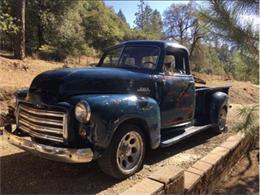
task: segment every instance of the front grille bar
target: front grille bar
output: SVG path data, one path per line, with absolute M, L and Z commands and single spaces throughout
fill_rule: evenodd
M 47 140 L 49 140 L 57 142 L 63 142 L 63 138 L 61 138 L 57 137 L 44 134 L 39 133 L 32 131 L 27 127 L 23 125 L 20 125 L 19 128 L 26 132 L 35 137 L 41 138 Z
M 34 130 L 38 131 L 51 133 L 58 134 L 62 135 L 63 133 L 62 131 L 61 133 L 59 128 L 53 128 L 47 127 L 49 128 L 45 127 L 36 125 L 28 121 L 23 120 L 25 119 L 20 119 L 20 123 L 27 126 L 28 128 L 32 128 Z
M 18 113 L 18 125 L 20 129 L 30 134 L 31 136 L 36 137 L 43 139 L 50 140 L 58 142 L 63 142 L 65 138 L 66 140 L 67 138 L 67 116 L 66 112 L 56 110 L 61 108 L 50 108 L 52 109 L 46 108 L 36 108 L 32 105 L 30 105 L 27 103 L 21 103 L 19 104 Z
M 26 118 L 28 120 L 32 122 L 40 123 L 43 124 L 47 124 L 59 126 L 63 126 L 63 123 L 57 120 L 42 118 L 37 117 L 23 113 L 20 113 L 20 117 Z
M 34 114 L 40 115 L 43 116 L 50 116 L 59 117 L 63 117 L 64 113 L 60 112 L 43 110 L 33 109 L 35 108 L 30 108 L 24 105 L 20 105 L 20 109 L 21 109 L 29 113 Z

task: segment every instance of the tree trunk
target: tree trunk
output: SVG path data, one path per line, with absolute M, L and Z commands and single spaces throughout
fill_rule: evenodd
M 43 30 L 40 19 L 39 21 L 39 24 L 37 26 L 38 30 L 37 28 L 38 32 L 37 31 L 38 36 L 38 43 L 39 41 L 38 49 L 43 45 L 45 44 L 45 41 L 43 37 Z
M 16 15 L 18 22 L 17 22 L 19 29 L 15 37 L 14 55 L 14 57 L 21 60 L 25 58 L 25 10 L 26 0 L 17 0 L 16 3 Z

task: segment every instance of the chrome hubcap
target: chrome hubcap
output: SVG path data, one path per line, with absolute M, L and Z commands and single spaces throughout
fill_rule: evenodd
M 223 131 L 225 128 L 226 120 L 226 116 L 227 114 L 225 110 L 223 109 L 222 109 L 219 115 L 219 119 L 218 124 L 220 130 Z
M 141 138 L 140 134 L 134 131 L 130 131 L 132 132 L 128 132 L 121 140 L 118 146 L 117 153 L 117 163 L 120 170 L 125 173 L 128 173 L 132 171 L 136 168 L 137 168 L 142 158 L 144 148 L 143 147 L 142 136 Z

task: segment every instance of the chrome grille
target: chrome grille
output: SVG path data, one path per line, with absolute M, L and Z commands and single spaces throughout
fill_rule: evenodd
M 18 109 L 18 125 L 21 130 L 26 132 L 28 133 L 33 137 L 59 142 L 63 142 L 63 138 L 67 138 L 67 117 L 66 113 L 62 110 L 58 108 L 39 108 L 33 105 L 25 103 L 20 103 Z

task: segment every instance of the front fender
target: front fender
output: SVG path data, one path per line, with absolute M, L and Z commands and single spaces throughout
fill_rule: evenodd
M 93 95 L 77 96 L 73 98 L 79 100 L 85 100 L 89 103 L 91 111 L 91 117 L 90 122 L 85 128 L 87 132 L 87 136 L 89 141 L 96 147 L 104 149 L 108 147 L 119 125 L 130 119 L 138 119 L 144 122 L 147 128 L 145 134 L 149 135 L 149 140 L 151 148 L 155 148 L 159 146 L 160 140 L 160 110 L 158 105 L 156 101 L 149 97 L 142 97 L 134 95 L 126 94 L 117 94 L 113 95 Z

